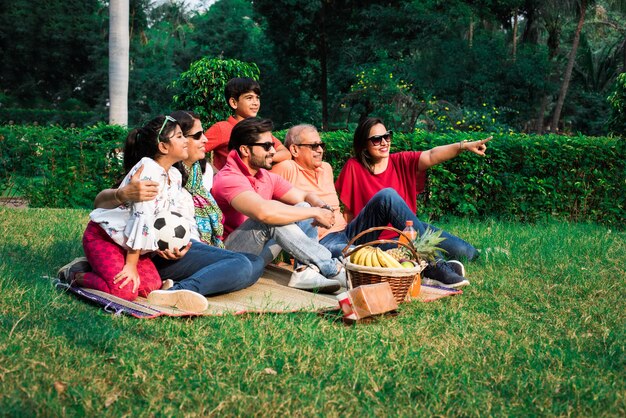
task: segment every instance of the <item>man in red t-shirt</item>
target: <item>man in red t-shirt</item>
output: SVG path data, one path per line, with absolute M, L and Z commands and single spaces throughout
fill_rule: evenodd
M 314 193 L 305 192 L 293 186 L 281 177 L 268 171 L 271 167 L 274 151 L 271 132 L 273 125 L 269 119 L 247 118 L 233 128 L 228 147 L 230 151 L 225 166 L 215 175 L 213 194 L 224 215 L 224 225 L 225 247 L 230 250 L 261 255 L 267 263 L 271 262 L 282 248 L 303 264 L 302 268 L 295 268 L 288 286 L 308 290 L 317 290 L 325 292 L 333 292 L 346 285 L 345 270 L 328 250 L 317 242 L 313 225 L 330 228 L 334 225 L 335 219 L 332 209 Z M 314 235 L 311 239 L 303 229 Z
M 220 121 L 211 126 L 205 133 L 208 140 L 205 147 L 207 153 L 213 150 L 213 164 L 218 171 L 225 165 L 228 154 L 228 144 L 231 132 L 234 126 L 240 121 L 249 117 L 256 117 L 260 107 L 260 96 L 261 92 L 259 83 L 251 78 L 234 78 L 229 80 L 225 88 L 225 98 L 229 106 L 233 111 L 233 115 L 229 117 L 226 121 Z M 286 159 L 290 159 L 291 155 L 278 139 L 272 136 L 272 140 L 276 151 L 273 159 L 274 163 L 282 161 Z

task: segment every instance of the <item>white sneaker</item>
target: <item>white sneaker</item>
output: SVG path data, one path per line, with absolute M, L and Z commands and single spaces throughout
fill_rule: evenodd
M 337 274 L 333 276 L 329 277 L 329 279 L 337 281 L 342 287 L 346 288 L 348 287 L 347 283 L 346 272 L 345 268 L 342 266 Z
M 180 290 L 156 290 L 151 292 L 147 297 L 148 302 L 157 305 L 170 307 L 174 307 L 185 312 L 196 313 L 204 311 L 208 308 L 208 301 L 203 295 L 186 289 L 182 289 Z
M 294 288 L 311 291 L 318 291 L 321 293 L 333 293 L 340 289 L 341 285 L 337 280 L 328 279 L 319 273 L 319 271 L 316 266 L 307 266 L 305 267 L 293 272 L 288 286 Z

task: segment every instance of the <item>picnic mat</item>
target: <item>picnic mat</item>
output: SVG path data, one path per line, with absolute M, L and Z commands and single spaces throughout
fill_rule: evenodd
M 105 311 L 119 315 L 125 314 L 140 318 L 153 318 L 161 316 L 210 316 L 232 314 L 238 315 L 246 313 L 280 313 L 303 312 L 322 312 L 339 310 L 339 305 L 335 295 L 318 294 L 288 287 L 291 270 L 269 264 L 258 282 L 248 288 L 227 294 L 207 297 L 209 304 L 208 309 L 200 313 L 190 313 L 173 308 L 151 304 L 144 298 L 140 297 L 133 301 L 128 301 L 104 292 L 90 289 L 72 286 L 56 281 L 55 286 L 60 289 L 65 289 L 78 297 L 103 307 Z M 418 301 L 427 302 L 448 296 L 463 293 L 459 290 L 434 286 L 422 285 Z

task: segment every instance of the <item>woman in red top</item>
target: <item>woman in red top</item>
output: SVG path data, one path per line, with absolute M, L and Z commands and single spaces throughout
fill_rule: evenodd
M 470 151 L 482 156 L 485 156 L 486 144 L 491 138 L 470 142 L 465 141 L 436 147 L 426 151 L 412 151 L 389 153 L 392 139 L 392 132 L 387 130 L 381 118 L 366 118 L 361 121 L 355 131 L 353 145 L 355 157 L 349 159 L 338 177 L 335 185 L 341 201 L 345 206 L 345 213 L 349 220 L 358 214 L 376 193 L 385 188 L 392 188 L 402 197 L 414 214 L 417 209 L 417 195 L 424 190 L 426 170 L 435 165 L 454 158 L 464 151 Z M 464 258 L 472 261 L 478 256 L 477 250 L 469 243 L 444 231 L 441 235 L 447 239 L 440 244 L 450 258 Z M 437 230 L 439 229 L 421 221 L 416 217 L 412 219 L 417 231 L 421 234 L 428 227 Z M 429 268 L 423 273 L 427 277 L 430 272 L 433 277 L 438 275 L 429 270 L 449 270 L 446 262 L 439 261 L 434 269 Z M 438 284 L 449 284 L 445 277 L 440 280 L 433 279 Z M 455 269 L 458 273 L 464 273 L 464 269 Z M 450 280 L 458 281 L 459 277 L 454 277 Z

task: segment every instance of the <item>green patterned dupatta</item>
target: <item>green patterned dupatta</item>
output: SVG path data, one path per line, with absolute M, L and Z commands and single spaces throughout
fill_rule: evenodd
M 224 248 L 224 244 L 221 238 L 223 235 L 223 215 L 215 200 L 208 190 L 204 187 L 201 168 L 199 162 L 195 162 L 191 168 L 185 167 L 190 174 L 185 187 L 192 196 L 195 209 L 195 217 L 201 241 L 220 248 Z

